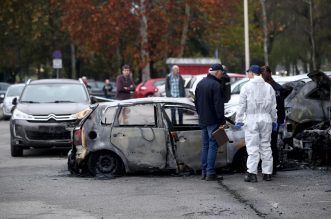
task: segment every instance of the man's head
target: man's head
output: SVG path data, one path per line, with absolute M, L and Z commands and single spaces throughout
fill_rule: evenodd
M 178 75 L 179 73 L 179 66 L 175 65 L 172 67 L 172 72 L 174 75 Z
M 103 83 L 108 84 L 110 83 L 110 80 L 109 79 L 105 79 L 105 82 Z
M 257 65 L 251 65 L 247 71 L 246 72 L 248 73 L 247 77 L 250 78 L 254 78 L 255 75 L 259 76 L 261 74 L 261 70 L 259 66 Z
M 128 65 L 124 65 L 122 68 L 122 74 L 126 77 L 128 77 L 130 73 L 130 66 Z
M 225 70 L 224 69 L 222 65 L 222 64 L 215 63 L 217 64 L 212 64 L 209 69 L 209 74 L 213 75 L 217 78 L 220 79 L 224 73 Z
M 271 77 L 272 73 L 271 70 L 269 66 L 262 66 L 261 68 L 261 72 L 262 78 L 266 81 L 267 81 L 271 80 L 272 76 Z

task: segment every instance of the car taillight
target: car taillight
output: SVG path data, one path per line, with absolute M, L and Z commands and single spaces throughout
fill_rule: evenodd
M 74 145 L 82 145 L 82 137 L 81 139 L 82 135 L 82 131 L 81 129 L 77 129 L 75 130 L 74 131 Z

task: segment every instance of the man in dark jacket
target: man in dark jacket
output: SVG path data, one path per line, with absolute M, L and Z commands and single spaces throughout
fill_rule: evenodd
M 202 136 L 203 142 L 201 155 L 202 171 L 202 178 L 200 179 L 213 180 L 222 179 L 222 177 L 217 177 L 215 170 L 215 164 L 218 146 L 216 140 L 212 137 L 212 133 L 219 128 L 224 128 L 225 123 L 224 110 L 224 96 L 221 83 L 219 79 L 222 77 L 224 70 L 221 64 L 212 64 L 209 70 L 209 73 L 206 78 L 202 79 L 198 84 L 196 89 L 195 104 L 199 117 L 199 124 L 202 130 Z
M 121 100 L 130 99 L 131 97 L 131 91 L 134 91 L 135 87 L 135 85 L 130 75 L 130 66 L 128 65 L 124 65 L 122 68 L 122 74 L 117 77 L 116 84 L 117 90 L 116 99 Z
M 279 161 L 278 154 L 277 140 L 278 136 L 279 126 L 284 124 L 285 120 L 285 116 L 284 97 L 284 93 L 285 91 L 282 86 L 273 80 L 271 70 L 269 66 L 263 66 L 261 69 L 262 78 L 263 78 L 265 82 L 269 83 L 275 91 L 277 107 L 276 106 L 277 112 L 277 123 L 278 123 L 277 127 L 273 128 L 271 136 L 271 147 L 273 159 L 273 175 L 275 175 L 277 171 L 277 166 Z
M 176 65 L 175 64 L 172 68 L 172 72 L 171 73 L 167 75 L 166 80 L 165 86 L 166 94 L 167 97 L 174 97 L 176 98 L 181 97 L 185 97 L 184 79 L 183 78 L 179 73 L 179 67 Z M 176 117 L 176 110 L 174 109 L 171 110 L 172 122 L 173 124 L 177 124 Z M 179 108 L 178 110 L 179 124 L 182 124 L 183 122 L 183 113 Z

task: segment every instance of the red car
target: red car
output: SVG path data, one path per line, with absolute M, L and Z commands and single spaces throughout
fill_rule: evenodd
M 165 78 L 154 78 L 146 81 L 142 82 L 136 86 L 135 93 L 135 98 L 141 98 L 146 97 L 153 96 L 154 93 L 158 92 L 158 87 L 165 84 Z

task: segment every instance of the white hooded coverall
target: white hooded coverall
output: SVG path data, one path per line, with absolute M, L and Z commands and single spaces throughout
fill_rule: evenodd
M 262 174 L 272 174 L 273 168 L 273 160 L 270 142 L 271 140 L 272 126 L 272 122 L 276 122 L 277 120 L 276 100 L 275 93 L 271 85 L 265 82 L 262 77 L 255 75 L 256 76 L 243 86 L 240 95 L 239 106 L 236 117 L 236 122 L 240 123 L 244 123 L 246 149 L 248 154 L 247 165 L 247 172 L 257 174 L 257 169 L 260 157 L 262 161 Z M 243 122 L 244 114 L 246 117 L 245 122 Z

